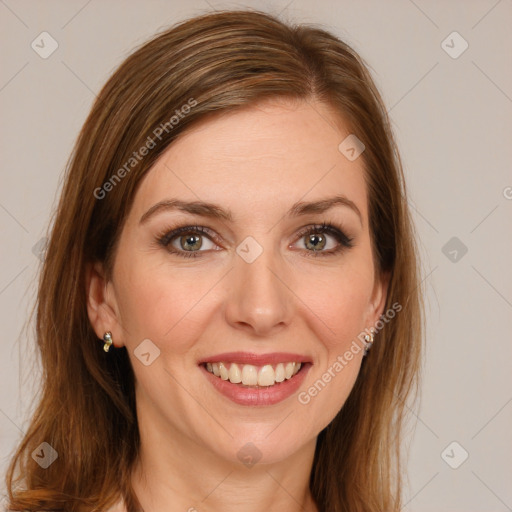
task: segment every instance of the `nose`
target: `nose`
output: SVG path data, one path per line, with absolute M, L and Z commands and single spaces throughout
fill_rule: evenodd
M 294 306 L 294 296 L 287 283 L 288 272 L 271 251 L 265 251 L 253 262 L 249 263 L 237 256 L 234 270 L 229 273 L 230 279 L 228 285 L 227 298 L 225 312 L 227 322 L 233 327 L 255 336 L 268 337 L 289 325 L 292 318 Z

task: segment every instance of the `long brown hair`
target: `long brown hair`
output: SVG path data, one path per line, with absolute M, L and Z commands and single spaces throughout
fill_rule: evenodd
M 374 345 L 365 359 L 352 392 L 337 417 L 319 434 L 309 486 L 320 512 L 400 511 L 401 480 L 400 460 L 401 430 L 408 396 L 415 396 L 423 334 L 423 313 L 416 245 L 408 208 L 402 168 L 385 107 L 365 63 L 351 47 L 320 27 L 285 23 L 261 11 L 239 10 L 204 14 L 181 23 L 154 37 L 128 57 L 103 87 L 83 127 L 71 155 L 40 278 L 36 308 L 36 337 L 43 369 L 43 381 L 38 405 L 26 434 L 12 460 L 7 477 L 11 510 L 105 511 L 122 496 L 129 512 L 135 512 L 139 506 L 130 484 L 131 471 L 138 454 L 139 436 L 135 410 L 134 375 L 125 348 L 105 353 L 90 324 L 86 310 L 85 269 L 90 262 L 103 262 L 110 277 L 116 244 L 139 183 L 158 158 L 178 136 L 210 115 L 231 112 L 272 97 L 325 102 L 366 146 L 363 156 L 368 192 L 371 239 L 377 270 L 390 273 L 386 310 L 397 302 L 403 309 L 378 332 Z M 44 470 L 30 455 L 45 441 L 59 454 L 57 460 Z M 132 159 L 151 143 L 152 147 L 142 158 Z

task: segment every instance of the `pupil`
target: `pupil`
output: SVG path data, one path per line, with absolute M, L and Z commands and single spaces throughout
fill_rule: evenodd
M 183 249 L 187 251 L 191 251 L 200 248 L 202 244 L 201 241 L 200 237 L 195 235 L 189 235 L 181 237 L 181 244 Z M 192 247 L 187 247 L 187 244 L 191 246 Z

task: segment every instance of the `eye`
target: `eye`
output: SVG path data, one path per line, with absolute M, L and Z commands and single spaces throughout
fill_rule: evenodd
M 215 232 L 206 227 L 200 226 L 182 226 L 174 229 L 170 228 L 161 233 L 157 238 L 158 244 L 164 247 L 171 253 L 186 258 L 202 256 L 202 252 L 218 249 L 219 244 Z M 353 247 L 353 238 L 348 237 L 342 230 L 330 223 L 324 223 L 320 225 L 308 226 L 300 231 L 297 236 L 303 247 L 298 247 L 303 250 L 305 255 L 314 257 L 334 255 L 345 249 Z
M 341 229 L 336 227 L 330 223 L 324 223 L 320 225 L 310 226 L 302 230 L 299 234 L 299 242 L 303 242 L 303 246 L 306 255 L 315 257 L 320 256 L 327 256 L 335 254 L 345 249 L 353 247 L 353 238 L 348 237 Z
M 183 226 L 170 231 L 166 231 L 157 238 L 159 244 L 167 248 L 170 252 L 183 257 L 196 257 L 201 256 L 201 252 L 214 249 L 216 245 L 212 240 L 216 237 L 208 228 L 201 226 Z

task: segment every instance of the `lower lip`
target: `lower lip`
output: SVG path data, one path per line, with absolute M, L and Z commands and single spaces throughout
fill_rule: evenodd
M 222 394 L 234 402 L 240 405 L 259 406 L 272 405 L 281 402 L 295 393 L 302 383 L 312 364 L 304 363 L 298 373 L 289 379 L 271 386 L 258 388 L 254 387 L 246 387 L 240 384 L 233 384 L 228 380 L 224 380 L 214 375 L 210 372 L 201 364 L 200 367 L 214 387 Z

